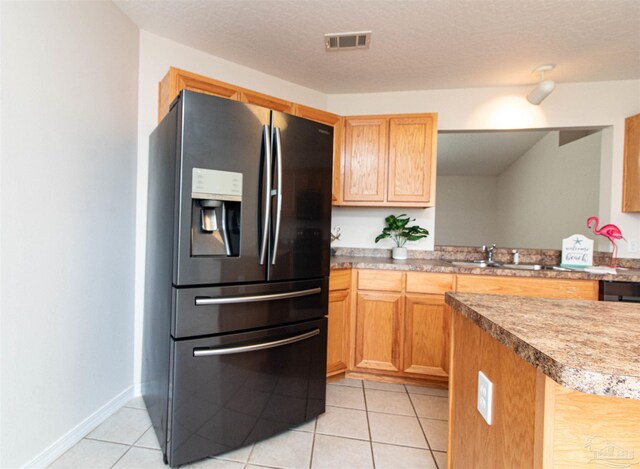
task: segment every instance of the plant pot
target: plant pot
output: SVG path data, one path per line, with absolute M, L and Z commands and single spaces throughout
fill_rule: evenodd
M 407 248 L 403 247 L 393 247 L 392 250 L 392 258 L 395 259 L 399 260 L 403 260 L 407 259 Z

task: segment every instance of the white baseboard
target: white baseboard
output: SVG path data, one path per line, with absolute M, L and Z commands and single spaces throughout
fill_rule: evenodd
M 46 467 L 52 463 L 69 449 L 77 443 L 100 424 L 133 398 L 134 394 L 134 386 L 130 386 L 123 391 L 81 422 L 61 437 L 23 466 L 25 469 Z

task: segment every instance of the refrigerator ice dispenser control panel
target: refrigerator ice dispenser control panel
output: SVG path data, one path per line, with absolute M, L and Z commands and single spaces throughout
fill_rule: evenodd
M 192 173 L 192 198 L 197 199 L 206 199 L 230 201 L 241 201 L 242 197 L 242 173 L 214 170 L 199 168 L 193 168 Z

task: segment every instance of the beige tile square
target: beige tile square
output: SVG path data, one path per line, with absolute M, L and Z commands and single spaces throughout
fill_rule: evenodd
M 71 448 L 61 456 L 48 467 L 52 469 L 61 469 L 92 468 L 98 469 L 105 468 L 110 468 L 130 448 L 124 445 L 100 441 L 90 440 L 83 439 Z
M 292 469 L 305 468 L 309 467 L 311 456 L 311 452 L 314 434 L 310 433 L 294 431 L 288 431 L 288 432 L 278 435 L 267 440 L 256 443 L 249 459 L 250 464 L 260 465 L 285 469 Z
M 151 423 L 146 410 L 123 407 L 106 420 L 90 433 L 87 438 L 99 440 L 132 445 L 150 428 Z
M 430 451 L 421 449 L 390 445 L 378 443 L 373 443 L 374 460 L 376 469 L 437 469 Z
M 419 422 L 416 417 L 368 412 L 369 424 L 371 431 L 371 437 L 372 441 L 384 443 L 395 444 L 428 449 L 428 445 Z
M 447 452 L 448 446 L 448 421 L 431 419 L 419 418 L 420 422 L 428 441 L 429 445 L 432 450 L 443 451 Z
M 157 439 L 157 437 L 154 429 L 155 428 L 151 427 L 135 442 L 134 446 L 143 447 L 153 449 L 161 449 L 160 445 Z
M 191 469 L 242 469 L 245 467 L 245 463 L 240 462 L 217 459 L 205 459 L 186 465 L 179 466 L 180 468 Z M 165 469 L 170 469 L 167 465 Z
M 161 451 L 144 448 L 133 447 L 112 467 L 115 469 L 166 469 Z
M 430 395 L 444 397 L 448 397 L 449 392 L 448 389 L 437 388 L 425 386 L 410 385 L 406 385 L 406 388 L 409 393 L 412 394 Z
M 367 413 L 362 410 L 332 407 L 326 406 L 326 412 L 318 417 L 316 432 L 322 434 L 337 436 L 347 437 L 365 440 L 369 440 L 369 433 L 367 417 Z
M 221 459 L 239 462 L 246 463 L 248 460 L 250 455 L 253 448 L 253 444 L 246 445 L 247 446 L 223 453 L 216 456 L 215 459 Z
M 295 427 L 290 427 L 291 430 L 307 432 L 312 432 L 312 434 L 315 430 L 316 423 L 316 419 L 314 417 L 313 419 L 309 421 L 299 425 Z
M 371 446 L 368 441 L 361 441 L 324 435 L 316 435 L 315 439 L 312 464 L 312 469 L 373 469 L 373 464 Z
M 362 388 L 363 384 L 363 380 L 348 378 L 342 378 L 342 379 L 330 382 L 329 384 L 334 385 L 353 387 L 357 387 Z
M 401 384 L 384 382 L 370 381 L 364 381 L 364 385 L 365 389 L 371 389 L 388 391 L 406 393 L 405 385 Z
M 367 411 L 380 412 L 401 415 L 414 416 L 416 415 L 408 395 L 409 394 L 371 389 L 365 389 L 366 399 Z
M 145 404 L 142 396 L 136 396 L 127 403 L 124 407 L 135 408 L 139 409 L 146 410 L 146 406 Z
M 424 395 L 410 394 L 411 401 L 412 401 L 419 418 L 429 418 L 443 420 L 448 420 L 448 414 L 449 410 L 448 405 L 448 398 Z
M 448 457 L 446 452 L 440 452 L 434 451 L 433 453 L 438 469 L 447 469 L 448 465 Z
M 326 405 L 330 406 L 351 408 L 365 410 L 364 392 L 362 388 L 358 388 L 346 386 L 332 385 L 327 385 L 326 400 Z

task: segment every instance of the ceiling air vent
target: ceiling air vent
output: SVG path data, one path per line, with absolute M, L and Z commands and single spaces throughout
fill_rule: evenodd
M 325 34 L 325 46 L 328 51 L 338 50 L 359 49 L 365 49 L 369 48 L 371 39 L 371 31 L 363 31 L 361 32 L 339 33 Z

